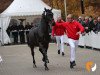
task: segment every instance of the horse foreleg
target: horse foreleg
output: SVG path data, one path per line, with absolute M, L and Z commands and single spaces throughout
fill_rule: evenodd
M 33 67 L 36 68 L 37 67 L 36 64 L 34 56 L 34 48 L 31 48 L 31 54 L 33 58 Z
M 42 53 L 43 57 L 42 61 L 44 62 L 45 70 L 49 70 L 49 68 L 47 66 L 48 60 L 47 56 L 46 52 L 47 54 L 46 50 L 39 48 L 39 51 Z
M 48 65 L 47 67 L 47 62 L 45 60 L 44 67 L 45 65 L 45 70 L 49 70 Z
M 45 58 L 43 57 L 45 57 L 43 53 L 43 51 L 40 47 L 39 50 L 43 56 L 42 61 L 45 62 Z
M 47 52 L 48 51 L 44 52 L 43 51 L 40 47 L 39 50 L 42 54 L 43 56 L 42 62 L 43 61 L 44 63 L 46 58 L 46 62 L 49 63 L 49 61 L 47 56 Z M 45 56 L 45 54 L 46 54 L 46 55 Z
M 50 43 L 46 44 L 45 45 L 45 50 L 46 54 L 45 52 L 47 59 L 47 63 L 49 63 L 49 58 L 48 60 L 47 52 L 49 44 Z
M 44 58 L 44 62 L 45 70 L 49 70 L 48 65 L 47 67 L 47 63 L 49 63 L 49 61 L 47 55 L 46 49 L 43 49 Z

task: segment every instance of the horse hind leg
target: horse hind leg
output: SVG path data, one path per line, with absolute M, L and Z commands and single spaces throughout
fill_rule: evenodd
M 32 47 L 31 50 L 31 54 L 33 58 L 33 68 L 36 68 L 37 67 L 36 64 L 34 56 L 35 52 L 34 54 L 34 47 Z

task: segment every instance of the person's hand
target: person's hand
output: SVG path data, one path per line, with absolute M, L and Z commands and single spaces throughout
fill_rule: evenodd
M 54 38 L 53 34 L 52 36 L 51 34 L 51 39 Z
M 85 36 L 86 32 L 85 32 L 81 34 L 83 35 L 81 36 Z
M 51 36 L 51 39 L 55 39 L 55 36 Z
M 88 27 L 85 27 L 85 29 L 88 29 Z
M 80 35 L 82 33 L 80 31 L 76 33 L 76 35 Z

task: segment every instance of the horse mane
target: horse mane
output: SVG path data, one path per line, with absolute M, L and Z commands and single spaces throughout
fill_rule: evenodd
M 41 18 L 40 22 L 38 27 L 39 27 L 41 31 L 47 33 L 48 31 L 48 25 L 49 27 L 48 22 L 46 18 L 46 12 L 44 11 Z

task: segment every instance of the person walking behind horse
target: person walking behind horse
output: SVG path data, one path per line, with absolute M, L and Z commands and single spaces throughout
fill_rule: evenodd
M 79 35 L 84 32 L 84 28 L 79 22 L 75 21 L 72 14 L 69 14 L 67 17 L 67 22 L 63 23 L 63 24 L 66 29 L 66 33 L 68 37 L 68 40 L 70 47 L 71 54 L 70 57 L 71 55 L 70 60 L 70 67 L 71 69 L 75 67 L 73 66 L 76 66 L 75 59 L 75 52 L 78 45 Z
M 53 38 L 55 35 L 57 44 L 58 54 L 60 54 L 60 52 L 62 52 L 62 56 L 64 56 L 64 34 L 65 30 L 62 24 L 64 21 L 60 18 L 62 17 L 58 17 L 58 18 L 54 26 L 53 25 L 52 34 Z

